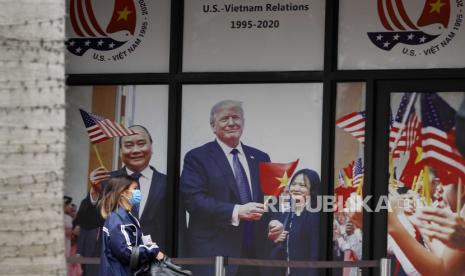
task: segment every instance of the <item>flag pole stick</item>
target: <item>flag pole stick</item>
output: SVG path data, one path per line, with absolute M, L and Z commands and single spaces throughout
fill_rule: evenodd
M 417 183 L 416 185 L 417 177 L 419 176 L 415 175 L 412 182 L 411 190 L 416 191 L 416 187 Z
M 461 207 L 462 203 L 461 201 L 462 197 L 462 192 L 463 188 L 462 185 L 462 181 L 461 177 L 459 177 L 458 182 L 457 196 L 457 200 L 456 204 L 457 204 L 456 208 L 457 212 L 459 215 L 460 216 Z
M 425 169 L 424 174 L 423 181 L 424 183 L 423 188 L 424 194 L 426 201 L 427 206 L 431 206 L 431 198 L 430 185 L 429 174 L 429 170 L 428 166 L 425 166 L 424 169 Z
M 105 167 L 103 163 L 97 147 L 96 144 L 93 144 L 93 148 L 96 154 L 98 160 L 101 167 L 105 168 Z
M 413 190 L 417 193 L 419 192 L 417 191 L 421 188 L 419 187 L 422 187 L 423 175 L 423 168 L 420 172 L 416 181 L 415 190 Z
M 394 168 L 393 159 L 393 155 L 391 152 L 389 155 L 389 181 L 392 188 L 395 188 L 394 181 Z
M 362 179 L 358 186 L 356 191 L 357 193 L 357 195 L 362 196 L 363 196 L 363 188 L 364 178 L 362 175 Z

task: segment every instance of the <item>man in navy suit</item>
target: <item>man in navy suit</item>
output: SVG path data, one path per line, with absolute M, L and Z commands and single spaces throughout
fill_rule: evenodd
M 90 179 L 92 186 L 90 194 L 90 198 L 93 202 L 97 202 L 108 178 L 114 176 L 125 174 L 133 176 L 138 180 L 142 196 L 142 200 L 137 211 L 139 218 L 143 235 L 150 235 L 152 241 L 156 243 L 161 249 L 166 250 L 166 203 L 166 188 L 167 184 L 166 175 L 159 172 L 149 164 L 153 153 L 152 146 L 152 138 L 146 128 L 139 125 L 128 127 L 135 131 L 135 135 L 121 137 L 120 142 L 120 157 L 125 167 L 109 173 L 105 168 L 100 167 L 90 173 Z
M 252 147 L 244 145 L 240 140 L 243 131 L 244 121 L 244 114 L 241 102 L 226 100 L 213 105 L 210 115 L 210 126 L 217 139 L 190 151 L 185 156 L 180 189 L 184 206 L 189 214 L 189 220 L 187 234 L 188 256 L 193 257 L 222 256 L 250 258 L 262 257 L 260 250 L 266 239 L 267 226 L 261 218 L 264 213 L 263 196 L 259 186 L 258 162 L 270 162 L 268 154 Z M 261 275 L 256 267 L 246 266 L 240 267 L 229 265 L 226 270 L 227 275 Z M 197 266 L 192 268 L 194 275 L 200 275 L 204 276 L 213 275 L 213 268 Z

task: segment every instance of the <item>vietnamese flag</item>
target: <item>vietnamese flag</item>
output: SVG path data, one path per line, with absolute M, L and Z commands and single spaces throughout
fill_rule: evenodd
M 446 28 L 447 28 L 449 21 L 451 10 L 450 0 L 426 0 L 423 11 L 417 23 L 418 27 L 422 27 L 437 23 L 442 24 Z
M 294 172 L 300 159 L 294 161 L 289 163 L 279 163 L 263 162 L 259 162 L 259 171 L 260 183 L 261 189 L 264 195 L 279 196 L 283 190 L 285 186 L 289 185 L 289 180 Z
M 348 186 L 352 186 L 353 174 L 353 169 L 355 161 L 350 162 L 347 166 L 342 169 L 344 170 L 346 177 L 347 175 L 347 184 Z
M 409 158 L 402 172 L 400 177 L 400 181 L 404 183 L 405 187 L 411 188 L 413 184 L 413 180 L 418 177 L 420 173 L 424 166 L 423 153 L 422 140 L 423 138 L 421 134 L 418 134 L 416 139 L 410 150 Z M 421 132 L 421 123 L 418 127 L 418 133 L 422 133 Z
M 413 181 L 416 175 L 418 177 L 420 173 L 424 166 L 423 157 L 423 149 L 421 145 L 414 145 L 410 151 L 410 153 L 409 158 L 402 172 L 400 179 L 400 181 L 404 183 L 405 187 L 411 188 L 413 184 Z
M 130 0 L 116 0 L 115 3 L 112 17 L 106 29 L 107 33 L 111 34 L 120 31 L 127 30 L 133 35 L 135 30 L 136 22 L 136 11 L 134 1 Z

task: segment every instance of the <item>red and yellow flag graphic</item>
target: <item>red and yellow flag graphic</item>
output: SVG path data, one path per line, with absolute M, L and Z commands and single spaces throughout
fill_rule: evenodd
M 446 28 L 447 28 L 449 21 L 451 9 L 450 4 L 450 0 L 426 0 L 424 8 L 422 14 L 418 20 L 417 25 L 421 27 L 429 25 L 436 23 L 442 24 Z
M 300 159 L 294 161 L 289 163 L 282 163 L 260 162 L 259 165 L 259 171 L 260 183 L 261 189 L 264 195 L 279 196 L 285 187 L 289 185 L 289 181 L 297 166 Z
M 135 6 L 133 0 L 116 0 L 112 17 L 108 26 L 106 30 L 108 34 L 114 33 L 120 31 L 126 30 L 133 34 L 135 29 L 136 23 L 136 13 Z
M 336 197 L 341 196 L 342 198 L 342 208 L 345 207 L 347 199 L 351 196 L 352 193 L 357 192 L 358 187 L 346 186 L 348 187 L 343 186 L 339 186 L 334 190 Z M 339 210 L 337 211 L 342 211 L 340 210 Z

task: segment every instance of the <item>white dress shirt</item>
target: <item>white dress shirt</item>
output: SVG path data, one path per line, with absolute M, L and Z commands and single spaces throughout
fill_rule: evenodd
M 142 214 L 145 207 L 150 190 L 152 181 L 153 174 L 154 172 L 148 165 L 145 169 L 140 172 L 142 174 L 140 178 L 139 177 L 139 182 L 141 193 L 141 200 L 139 208 L 139 216 L 140 218 Z M 128 175 L 132 175 L 134 172 L 129 169 L 126 166 L 126 171 Z

